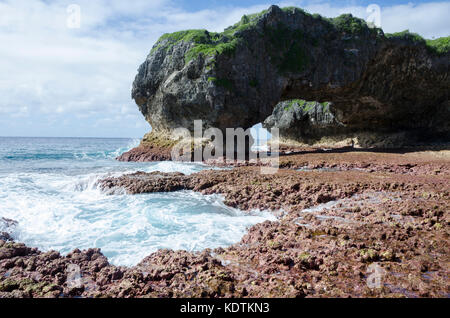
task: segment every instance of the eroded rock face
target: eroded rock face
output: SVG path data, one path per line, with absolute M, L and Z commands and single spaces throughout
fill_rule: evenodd
M 450 86 L 448 49 L 438 51 L 423 40 L 412 37 L 408 34 L 386 37 L 381 29 L 369 28 L 364 21 L 347 14 L 332 20 L 309 14 L 297 8 L 282 9 L 273 6 L 262 13 L 243 17 L 240 22 L 221 33 L 211 33 L 205 30 L 184 31 L 165 35 L 156 43 L 146 60 L 141 66 L 134 82 L 132 95 L 141 111 L 156 133 L 169 135 L 176 127 L 184 127 L 193 131 L 193 120 L 202 119 L 205 127 L 230 128 L 248 128 L 267 119 L 272 113 L 275 106 L 282 101 L 297 99 L 331 103 L 325 121 L 329 120 L 326 131 L 333 134 L 337 127 L 345 127 L 346 132 L 374 131 L 383 132 L 415 131 L 425 136 L 449 137 L 450 110 L 448 91 Z M 324 129 L 309 125 L 304 135 L 321 134 Z
M 429 145 L 430 141 L 435 141 L 442 144 L 444 140 L 438 132 L 433 133 L 431 140 L 426 130 L 417 130 L 413 129 L 399 130 L 380 129 L 382 130 L 366 129 L 362 128 L 358 129 L 340 122 L 337 118 L 331 111 L 333 104 L 329 103 L 308 102 L 303 100 L 294 100 L 286 102 L 282 102 L 275 107 L 273 114 L 264 121 L 263 126 L 268 129 L 279 128 L 279 137 L 278 141 L 282 147 L 291 147 L 298 149 L 308 147 L 325 147 L 329 148 L 340 147 L 375 148 L 394 148 L 423 145 Z M 275 140 L 270 141 L 272 144 Z
M 344 124 L 338 121 L 331 111 L 332 104 L 328 103 L 308 102 L 301 100 L 292 100 L 294 101 L 283 102 L 277 105 L 274 110 L 272 115 L 264 121 L 263 126 L 268 129 L 277 128 L 280 130 L 280 139 L 283 144 L 291 144 L 297 141 L 304 141 L 307 143 L 313 143 L 319 140 L 324 136 L 337 135 L 341 134 L 347 130 Z

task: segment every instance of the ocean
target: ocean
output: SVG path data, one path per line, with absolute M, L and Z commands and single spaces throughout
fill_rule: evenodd
M 117 176 L 138 171 L 180 172 L 188 174 L 212 168 L 203 164 L 171 162 L 137 163 L 125 163 L 114 160 L 117 156 L 139 144 L 139 139 L 75 138 L 40 138 L 0 137 L 0 217 L 16 220 L 19 224 L 10 231 L 15 240 L 44 251 L 56 250 L 64 255 L 75 249 L 100 248 L 112 265 L 133 266 L 139 263 L 143 258 L 160 249 L 199 251 L 208 248 L 225 247 L 240 241 L 249 226 L 268 220 L 275 220 L 274 216 L 268 212 L 255 211 L 248 213 L 224 205 L 222 195 L 207 196 L 189 191 L 135 195 L 107 195 L 97 187 L 98 180 L 108 176 Z

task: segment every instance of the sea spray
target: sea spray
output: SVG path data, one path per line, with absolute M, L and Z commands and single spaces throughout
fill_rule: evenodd
M 271 214 L 262 212 L 246 213 L 226 206 L 219 195 L 206 196 L 188 191 L 169 193 L 158 193 L 132 196 L 119 191 L 112 196 L 98 188 L 98 181 L 109 176 L 117 176 L 138 171 L 150 172 L 157 171 L 190 174 L 212 168 L 203 164 L 171 162 L 139 163 L 122 163 L 115 160 L 116 156 L 136 145 L 139 141 L 127 139 L 36 138 L 31 140 L 26 138 L 0 138 L 0 216 L 19 221 L 14 233 L 16 240 L 46 251 L 54 249 L 64 254 L 76 249 L 100 248 L 112 264 L 133 266 L 150 254 L 162 248 L 199 251 L 205 248 L 223 247 L 238 242 L 246 232 L 246 228 L 262 221 L 276 218 Z

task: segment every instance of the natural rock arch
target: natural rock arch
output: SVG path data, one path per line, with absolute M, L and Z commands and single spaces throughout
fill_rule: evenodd
M 428 41 L 407 32 L 386 36 L 381 29 L 369 28 L 363 20 L 347 15 L 332 19 L 306 13 L 302 9 L 272 7 L 260 13 L 243 17 L 240 22 L 220 33 L 212 33 L 205 30 L 182 31 L 162 36 L 140 68 L 133 85 L 132 95 L 144 116 L 153 127 L 153 135 L 163 139 L 168 137 L 175 128 L 184 127 L 192 130 L 194 120 L 203 119 L 205 127 L 216 127 L 221 129 L 241 127 L 245 129 L 265 120 L 271 115 L 276 105 L 286 100 L 301 99 L 322 103 L 331 102 L 327 109 L 338 124 L 329 124 L 324 130 L 314 129 L 310 130 L 319 138 L 328 134 L 355 134 L 368 131 L 387 133 L 403 131 L 420 132 L 427 135 L 449 137 L 450 109 L 448 94 L 450 85 L 449 68 L 449 38 Z M 302 134 L 294 134 L 290 137 L 300 139 Z M 277 120 L 272 120 L 272 125 L 276 126 Z

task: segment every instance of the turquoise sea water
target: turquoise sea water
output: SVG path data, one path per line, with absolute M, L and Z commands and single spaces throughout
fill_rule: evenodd
M 205 196 L 189 191 L 140 195 L 106 195 L 97 186 L 98 180 L 107 176 L 116 176 L 137 171 L 153 172 L 152 171 L 192 173 L 211 168 L 202 164 L 166 162 L 150 163 L 124 163 L 114 160 L 117 156 L 138 144 L 140 140 L 126 139 L 63 138 L 22 138 L 0 137 L 0 216 L 18 221 L 18 226 L 9 230 L 16 240 L 45 251 L 53 249 L 65 254 L 76 248 L 82 249 L 94 247 L 100 248 L 114 265 L 132 266 L 153 252 L 161 248 L 195 250 L 225 246 L 238 242 L 245 233 L 247 227 L 273 217 L 270 213 L 256 211 L 250 214 L 225 206 L 221 195 Z

